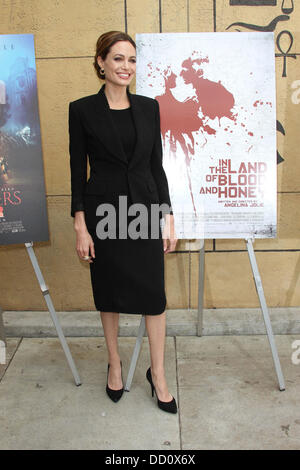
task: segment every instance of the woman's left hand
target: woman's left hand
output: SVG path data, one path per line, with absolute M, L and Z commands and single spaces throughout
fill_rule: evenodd
M 163 231 L 162 235 L 163 241 L 164 253 L 166 253 L 174 251 L 176 246 L 177 240 L 174 225 L 174 218 L 173 214 L 166 214 L 165 217 L 165 222 Z

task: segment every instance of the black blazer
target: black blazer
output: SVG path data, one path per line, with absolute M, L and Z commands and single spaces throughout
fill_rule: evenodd
M 133 118 L 136 130 L 136 144 L 134 152 L 129 162 L 124 152 L 121 141 L 110 112 L 103 85 L 98 93 L 74 101 L 69 104 L 69 131 L 70 139 L 69 143 L 71 180 L 71 216 L 74 217 L 76 211 L 84 210 L 84 194 L 98 194 L 104 202 L 118 201 L 118 196 L 122 194 L 130 194 L 133 203 L 143 203 L 149 208 L 152 203 L 167 203 L 171 209 L 165 212 L 172 213 L 168 184 L 165 172 L 162 165 L 162 146 L 160 128 L 159 103 L 154 99 L 139 95 L 131 94 L 127 88 L 127 94 L 131 104 Z M 89 158 L 90 170 L 90 177 L 87 182 L 87 154 Z

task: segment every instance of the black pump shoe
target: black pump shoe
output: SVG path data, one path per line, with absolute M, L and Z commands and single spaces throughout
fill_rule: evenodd
M 110 399 L 115 402 L 118 402 L 122 396 L 124 391 L 124 385 L 121 389 L 117 390 L 110 389 L 108 385 L 108 376 L 110 364 L 108 364 L 107 373 L 107 378 L 106 391 Z M 122 373 L 122 361 L 120 362 L 121 366 L 121 375 Z M 123 380 L 123 375 L 122 377 L 122 382 Z
M 177 406 L 176 401 L 174 397 L 171 401 L 167 402 L 160 401 L 157 396 L 156 390 L 152 381 L 151 368 L 149 367 L 148 371 L 147 369 L 146 377 L 150 384 L 151 385 L 152 395 L 153 397 L 154 392 L 154 390 L 157 398 L 157 403 L 158 407 L 164 411 L 172 413 L 177 413 Z

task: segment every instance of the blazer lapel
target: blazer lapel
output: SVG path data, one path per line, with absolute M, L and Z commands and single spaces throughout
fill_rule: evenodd
M 143 138 L 143 132 L 145 128 L 144 122 L 143 118 L 144 118 L 143 110 L 137 101 L 135 95 L 130 93 L 127 88 L 127 94 L 130 102 L 132 113 L 134 123 L 136 131 L 136 142 L 133 154 L 128 165 L 130 166 L 131 168 L 138 159 L 139 155 L 142 155 Z

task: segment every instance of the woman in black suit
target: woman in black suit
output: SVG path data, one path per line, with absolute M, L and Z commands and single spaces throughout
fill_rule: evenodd
M 144 314 L 150 347 L 151 365 L 147 371 L 146 376 L 151 385 L 151 390 L 156 392 L 158 406 L 165 411 L 177 413 L 176 399 L 168 392 L 164 369 L 164 351 L 166 326 L 164 272 L 164 254 L 175 250 L 176 243 L 173 214 L 171 207 L 167 178 L 162 165 L 162 149 L 158 101 L 151 98 L 130 93 L 128 88 L 136 72 L 136 44 L 128 34 L 116 31 L 111 31 L 100 36 L 97 42 L 94 65 L 99 79 L 105 79 L 105 83 L 97 94 L 85 97 L 70 103 L 69 116 L 71 185 L 71 214 L 74 218 L 74 227 L 76 234 L 76 247 L 79 258 L 89 262 L 94 300 L 96 309 L 100 311 L 108 352 L 108 363 L 106 391 L 113 401 L 118 401 L 123 394 L 122 367 L 118 350 L 118 329 L 119 313 Z M 146 237 L 124 236 L 124 229 L 129 232 L 136 216 L 126 210 L 135 208 L 134 204 L 139 204 L 138 210 L 142 208 L 139 226 Z M 164 205 L 157 218 L 150 218 L 150 210 L 160 204 Z M 90 176 L 87 182 L 87 154 L 89 158 Z M 163 216 L 164 226 L 162 233 L 160 225 Z

